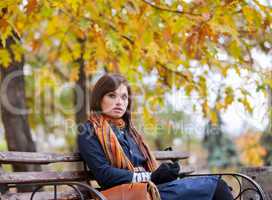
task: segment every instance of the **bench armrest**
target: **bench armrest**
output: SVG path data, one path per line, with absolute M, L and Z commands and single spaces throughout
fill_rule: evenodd
M 238 182 L 240 189 L 239 187 L 239 191 L 238 195 L 233 199 L 241 199 L 242 195 L 248 191 L 252 191 L 256 193 L 259 197 L 260 200 L 265 200 L 265 194 L 263 190 L 259 184 L 254 180 L 250 177 L 244 174 L 238 173 L 212 173 L 210 174 L 195 174 L 185 175 L 185 177 L 203 176 L 217 176 L 221 178 L 223 177 L 230 176 L 234 178 Z M 248 181 L 252 186 L 253 187 L 243 189 L 241 184 L 240 179 Z

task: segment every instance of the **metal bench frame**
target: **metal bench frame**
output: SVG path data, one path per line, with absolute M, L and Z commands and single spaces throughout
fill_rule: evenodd
M 242 200 L 242 198 L 245 193 L 250 191 L 255 193 L 258 200 L 265 200 L 265 195 L 262 189 L 258 184 L 258 183 L 248 176 L 238 173 L 215 173 L 213 174 L 192 174 L 188 175 L 180 174 L 181 179 L 182 178 L 190 177 L 211 176 L 216 176 L 220 178 L 227 177 L 229 176 L 234 178 L 237 182 L 239 186 L 239 190 L 238 194 L 233 198 L 236 200 Z M 101 200 L 106 200 L 102 193 L 101 193 L 97 190 L 87 184 L 82 183 L 78 182 L 69 182 L 65 181 L 67 182 L 56 182 L 48 183 L 34 184 L 37 185 L 36 189 L 32 192 L 32 194 L 30 200 L 34 200 L 35 195 L 39 190 L 45 186 L 53 186 L 54 188 L 54 200 L 57 200 L 57 186 L 61 185 L 65 185 L 70 187 L 74 189 L 80 199 L 80 200 L 84 200 L 84 196 L 83 194 L 76 186 L 83 188 L 93 196 L 91 197 L 95 197 Z M 253 186 L 251 187 L 242 188 L 242 184 L 240 179 L 242 179 L 247 181 Z M 231 190 L 233 190 L 232 187 Z
M 258 198 L 257 200 L 265 200 L 265 196 L 264 192 L 258 183 L 248 176 L 240 173 L 214 173 L 210 174 L 194 174 L 184 176 L 186 177 L 190 177 L 209 176 L 218 176 L 219 178 L 228 177 L 233 177 L 237 182 L 239 186 L 239 193 L 233 198 L 236 200 L 242 200 L 243 195 L 247 193 L 245 192 L 254 192 Z M 249 182 L 252 187 L 248 187 L 244 188 L 243 189 L 241 181 L 240 179 L 244 180 L 248 182 Z M 232 190 L 234 189 L 230 187 L 231 191 Z

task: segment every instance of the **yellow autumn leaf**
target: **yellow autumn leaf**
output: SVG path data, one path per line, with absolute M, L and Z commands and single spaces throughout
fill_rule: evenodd
M 207 100 L 205 100 L 203 104 L 202 102 L 202 111 L 204 115 L 204 117 L 208 117 L 209 116 L 210 108 L 209 108 Z
M 97 70 L 97 66 L 95 62 L 89 61 L 91 62 L 87 62 L 87 64 L 86 64 L 84 69 L 87 76 L 91 75 L 96 73 Z
M 54 73 L 49 69 L 50 68 L 46 66 L 44 67 L 39 71 L 38 76 L 38 85 L 40 89 L 40 91 L 42 91 L 46 89 L 47 88 L 51 88 L 55 89 L 57 87 L 57 83 Z
M 254 112 L 253 111 L 253 109 L 248 99 L 246 98 L 248 97 L 243 97 L 245 98 L 240 99 L 240 103 L 242 103 L 247 111 L 250 113 Z
M 166 26 L 163 31 L 162 33 L 163 37 L 166 42 L 170 41 L 172 38 L 171 27 L 170 26 Z
M 62 51 L 60 55 L 60 59 L 65 63 L 68 63 L 73 61 L 73 59 L 70 53 L 66 48 L 62 48 Z
M 147 47 L 147 52 L 148 50 L 147 57 L 154 58 L 152 59 L 157 60 L 158 57 L 159 59 L 159 53 L 160 49 L 156 43 L 155 42 L 151 42 Z
M 234 93 L 232 88 L 228 87 L 227 87 L 225 91 L 226 97 L 224 99 L 224 108 L 226 108 L 231 104 L 233 103 L 234 99 Z
M 80 66 L 76 63 L 74 63 L 72 67 L 69 80 L 72 82 L 76 82 L 79 78 L 79 72 Z
M 78 43 L 73 43 L 72 48 L 71 46 L 72 52 L 71 51 L 72 55 L 72 56 L 74 60 L 78 59 L 81 55 L 81 45 Z
M 104 42 L 101 38 L 97 38 L 97 40 L 95 48 L 95 55 L 96 59 L 101 60 L 99 59 L 103 60 L 107 57 L 108 53 L 107 55 L 107 50 L 105 46 L 105 40 Z
M 238 42 L 235 40 L 234 40 L 230 42 L 229 47 L 229 51 L 231 55 L 235 58 L 240 59 L 242 55 L 242 53 L 239 46 Z
M 2 46 L 5 47 L 6 47 L 6 40 L 12 33 L 12 29 L 8 21 L 6 20 L 8 19 L 3 18 L 1 19 L 0 20 L 0 36 L 1 40 L 0 43 L 2 43 Z
M 151 114 L 145 106 L 143 109 L 143 119 L 145 123 L 145 125 L 151 127 L 149 126 L 154 126 L 155 122 L 156 123 L 155 119 Z
M 226 78 L 227 76 L 228 71 L 229 67 L 225 67 L 224 66 L 220 67 L 222 75 Z
M 0 66 L 4 66 L 2 67 L 7 68 L 11 62 L 11 60 L 12 62 L 11 57 L 9 53 L 8 50 L 4 49 L 0 49 Z
M 260 14 L 253 8 L 249 6 L 244 6 L 242 9 L 242 11 L 248 24 L 248 27 L 250 31 L 254 31 L 256 28 L 257 27 L 262 23 L 262 20 Z
M 21 45 L 17 44 L 12 44 L 11 47 L 14 57 L 15 61 L 20 62 L 22 59 L 24 52 L 24 51 Z
M 28 0 L 28 2 L 26 6 L 26 11 L 27 15 L 31 14 L 35 9 L 37 6 L 37 0 Z
M 190 96 L 190 95 L 194 88 L 195 88 L 193 83 L 188 83 L 190 84 L 186 84 L 185 89 L 184 87 L 186 95 L 189 96 Z
M 248 132 L 238 137 L 237 141 L 236 139 L 236 144 L 241 152 L 241 159 L 242 163 L 246 165 L 257 166 L 262 166 L 263 164 L 263 158 L 266 154 L 267 153 L 264 147 L 261 146 L 260 142 L 261 138 L 261 134 L 259 133 L 252 132 Z
M 232 95 L 227 95 L 224 100 L 224 108 L 227 108 L 231 103 L 232 105 L 233 100 L 234 100 Z
M 204 76 L 199 76 L 199 85 L 198 83 L 199 87 L 199 93 L 201 97 L 206 97 L 207 96 L 207 92 L 206 79 Z
M 46 29 L 47 34 L 50 35 L 54 34 L 56 31 L 57 30 L 58 30 L 59 23 L 64 23 L 64 21 L 61 22 L 59 17 L 57 16 L 53 16 L 49 22 Z
M 217 109 L 215 110 L 220 110 L 225 107 L 224 104 L 223 104 L 220 102 L 216 102 L 215 108 Z
M 236 64 L 233 66 L 236 73 L 240 76 L 241 75 L 239 66 Z
M 212 109 L 209 113 L 209 116 L 211 121 L 213 125 L 217 125 L 218 123 L 218 121 L 217 112 L 213 110 Z
M 71 7 L 74 12 L 76 12 L 77 11 L 79 6 L 81 2 L 80 0 L 67 0 L 67 3 L 70 4 Z

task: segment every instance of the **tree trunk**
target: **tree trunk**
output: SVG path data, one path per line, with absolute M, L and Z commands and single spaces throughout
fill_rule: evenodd
M 84 61 L 83 57 L 84 51 L 84 45 L 85 41 L 83 40 L 78 40 L 81 44 L 81 56 L 75 62 L 79 64 L 79 78 L 76 83 L 76 88 L 74 98 L 75 112 L 76 110 L 75 117 L 76 123 L 78 124 L 86 122 L 87 118 L 89 105 L 89 102 L 88 97 L 89 99 L 87 84 L 86 82 L 87 80 L 86 74 L 84 68 Z
M 16 42 L 10 36 L 6 41 L 6 47 L 9 51 L 12 58 L 12 62 L 10 64 L 7 68 L 0 66 L 1 78 L 1 88 L 0 93 L 1 112 L 2 120 L 5 132 L 5 137 L 7 142 L 8 150 L 11 151 L 18 151 L 35 152 L 36 148 L 31 136 L 30 129 L 28 122 L 28 115 L 26 111 L 27 108 L 25 99 L 25 84 L 23 72 L 24 59 L 20 62 L 15 61 L 13 54 L 11 50 L 10 46 Z M 13 171 L 37 171 L 41 169 L 40 166 L 29 165 L 13 164 Z M 26 191 L 30 189 L 29 187 L 25 187 L 20 190 Z M 2 47 L 1 43 L 0 47 Z
M 267 89 L 268 93 L 268 114 L 269 112 L 268 116 L 269 118 L 268 131 L 271 136 L 272 134 L 272 87 L 268 87 Z
M 74 100 L 75 110 L 76 108 L 75 119 L 77 124 L 82 123 L 84 123 L 87 119 L 87 111 L 88 106 L 87 95 L 86 76 L 85 72 L 84 71 L 84 60 L 81 58 L 77 60 L 77 63 L 80 65 L 79 78 L 76 83 L 77 86 L 75 91 Z
M 84 67 L 84 60 L 83 56 L 84 52 L 84 46 L 85 40 L 79 39 L 78 38 L 78 42 L 80 42 L 81 46 L 81 56 L 75 61 L 79 66 L 79 78 L 76 82 L 76 85 L 74 93 L 74 100 L 75 114 L 75 118 L 76 124 L 78 127 L 78 125 L 86 122 L 87 120 L 89 104 L 89 94 L 87 84 L 87 78 Z M 83 167 L 81 163 L 77 163 L 74 167 L 78 170 L 82 170 L 82 166 Z M 72 151 L 78 152 L 78 148 L 77 143 Z
M 266 150 L 266 154 L 264 159 L 265 163 L 265 165 L 271 165 L 272 163 L 272 149 L 271 145 L 272 141 L 272 89 L 271 87 L 267 87 L 268 99 L 268 115 L 269 121 L 268 126 L 264 133 L 262 137 L 262 143 Z

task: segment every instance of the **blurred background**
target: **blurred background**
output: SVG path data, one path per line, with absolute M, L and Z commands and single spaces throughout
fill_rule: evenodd
M 136 125 L 152 148 L 161 150 L 170 146 L 175 150 L 190 152 L 191 156 L 187 164 L 193 166 L 197 171 L 212 172 L 228 170 L 237 171 L 244 166 L 258 167 L 271 165 L 272 159 L 272 4 L 270 0 L 152 0 L 100 0 L 93 1 L 81 0 L 8 0 L 0 2 L 0 34 L 1 38 L 0 49 L 1 94 L 0 151 L 74 152 L 76 148 L 77 125 L 88 120 L 90 94 L 92 86 L 101 75 L 113 72 L 120 73 L 127 77 L 133 89 L 133 118 Z M 11 166 L 3 166 L 5 171 L 12 170 Z M 64 166 L 53 165 L 63 171 Z M 27 165 L 24 170 L 31 169 Z

